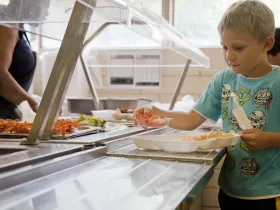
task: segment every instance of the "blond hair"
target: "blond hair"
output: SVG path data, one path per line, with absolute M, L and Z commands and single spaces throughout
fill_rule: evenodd
M 239 1 L 231 5 L 224 14 L 218 26 L 219 32 L 221 36 L 225 30 L 233 29 L 234 30 L 239 30 L 247 33 L 251 36 L 259 41 L 264 41 L 265 38 L 269 36 L 274 36 L 275 32 L 275 21 L 273 13 L 270 8 L 263 3 L 259 1 L 255 0 L 246 0 L 244 1 Z

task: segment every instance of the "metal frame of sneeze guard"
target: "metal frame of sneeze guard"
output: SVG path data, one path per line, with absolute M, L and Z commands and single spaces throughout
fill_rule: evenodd
M 83 69 L 89 86 L 90 92 L 93 98 L 93 102 L 98 109 L 102 109 L 99 102 L 99 98 L 92 80 L 90 76 L 89 70 L 86 65 L 85 60 L 83 56 L 83 52 L 84 48 L 100 34 L 107 26 L 115 24 L 120 24 L 117 22 L 108 22 L 104 23 L 101 27 L 88 38 L 84 44 L 80 57 Z M 169 109 L 172 110 L 174 107 L 180 93 L 182 87 L 190 65 L 192 60 L 196 60 L 199 64 L 203 60 L 203 56 L 201 56 L 200 59 L 196 58 L 188 59 L 185 65 L 185 67 L 181 75 L 174 93 Z M 155 19 L 163 25 L 161 26 L 166 26 L 167 28 L 171 28 L 176 36 L 182 38 L 183 36 L 174 28 L 165 21 L 165 19 L 157 17 L 148 10 L 144 9 L 145 14 L 152 20 Z M 137 14 L 144 19 L 146 19 L 141 12 L 142 5 L 138 4 L 125 3 L 123 2 L 124 5 L 129 7 L 130 9 L 134 11 L 134 14 Z M 180 50 L 179 48 L 175 50 L 169 47 L 175 43 L 165 42 L 164 41 L 161 43 L 163 47 L 172 49 L 174 51 L 186 57 L 190 56 L 188 52 Z M 131 28 L 132 17 L 129 13 L 129 17 L 127 21 L 127 28 Z M 167 34 L 167 36 L 171 36 L 169 32 L 164 31 L 164 27 L 157 26 L 157 30 L 160 30 Z M 209 67 L 209 63 L 204 61 L 203 64 L 205 67 Z M 147 22 L 151 22 L 148 18 Z M 182 42 L 182 40 L 178 40 L 178 42 Z M 151 26 L 155 24 L 150 23 Z
M 85 45 L 84 41 L 89 25 L 92 21 L 93 14 L 97 14 L 105 19 L 103 26 L 106 22 L 115 22 L 119 24 L 123 24 L 132 30 L 160 44 L 161 47 L 169 49 L 187 58 L 186 65 L 176 89 L 170 108 L 173 109 L 191 62 L 192 61 L 202 65 L 207 68 L 209 67 L 209 58 L 202 53 L 199 49 L 191 45 L 174 27 L 169 25 L 164 19 L 154 14 L 145 8 L 135 0 L 76 0 L 63 40 L 45 91 L 38 111 L 36 116 L 29 137 L 21 144 L 33 145 L 38 143 L 40 139 L 50 139 L 52 134 L 52 130 L 54 123 L 58 116 L 76 65 L 78 59 Z M 98 98 L 91 80 L 87 77 L 90 72 L 85 71 L 86 76 L 95 100 L 98 102 Z M 110 9 L 116 9 L 118 15 L 111 14 Z M 136 23 L 140 25 L 132 25 Z M 81 66 L 85 69 L 84 65 Z
M 78 1 L 77 0 L 73 9 L 71 17 L 67 28 L 56 60 L 40 105 L 37 113 L 30 133 L 26 141 L 23 141 L 21 144 L 33 145 L 38 143 L 39 139 L 50 139 L 52 134 L 52 130 L 54 123 L 58 116 L 70 82 L 86 35 L 88 29 L 89 23 L 83 23 L 84 18 L 89 19 L 92 14 L 92 10 L 86 5 Z M 92 5 L 96 5 L 96 0 L 91 0 Z

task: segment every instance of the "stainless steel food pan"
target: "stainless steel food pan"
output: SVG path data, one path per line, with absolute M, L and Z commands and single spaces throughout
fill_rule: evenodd
M 144 98 L 103 98 L 105 99 L 100 99 L 100 104 L 103 110 L 104 109 L 108 109 L 113 110 L 117 108 L 130 109 L 135 109 L 135 108 L 150 104 L 152 102 L 150 99 Z M 92 109 L 93 110 L 97 110 L 97 109 L 94 104 L 94 102 L 92 98 L 67 98 L 68 104 L 68 110 L 70 113 L 91 114 Z

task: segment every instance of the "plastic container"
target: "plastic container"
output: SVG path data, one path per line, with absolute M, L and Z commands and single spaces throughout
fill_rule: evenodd
M 162 119 L 157 119 L 149 120 L 148 126 L 146 123 L 147 127 L 148 128 L 161 128 L 168 127 L 169 123 L 169 121 L 173 118 L 166 118 Z M 141 126 L 144 126 L 145 123 L 142 122 L 145 120 L 136 120 L 137 124 Z
M 116 110 L 114 114 L 113 113 L 113 118 L 116 120 L 133 120 L 134 118 L 133 117 L 133 113 L 116 113 Z
M 95 110 L 90 112 L 92 113 L 92 114 L 94 118 L 98 118 L 106 120 L 114 120 L 113 114 L 115 114 L 115 110 Z

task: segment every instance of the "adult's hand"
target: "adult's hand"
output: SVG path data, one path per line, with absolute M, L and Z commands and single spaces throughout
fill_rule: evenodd
M 27 101 L 31 109 L 36 113 L 38 111 L 38 107 L 39 105 L 36 101 L 35 99 L 30 96 L 31 97 L 28 97 Z

